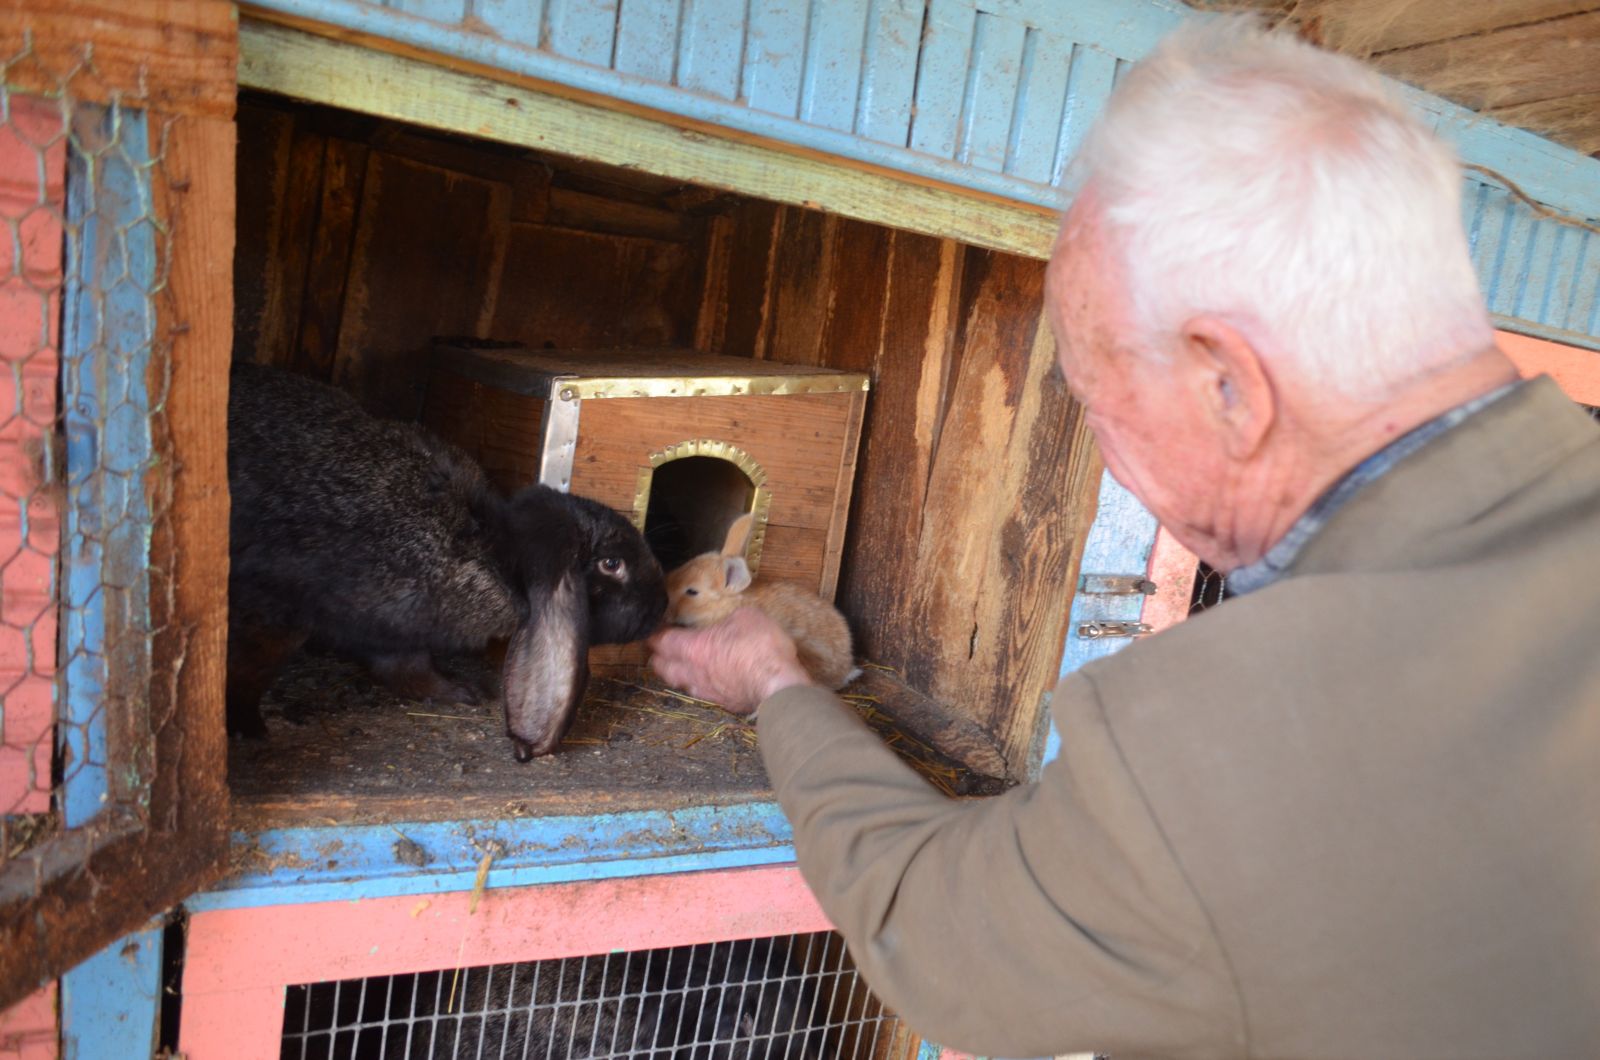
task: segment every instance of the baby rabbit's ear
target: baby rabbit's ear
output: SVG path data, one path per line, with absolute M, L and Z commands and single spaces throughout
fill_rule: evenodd
M 750 584 L 752 579 L 747 563 L 741 555 L 723 556 L 723 570 L 725 586 L 727 591 L 736 593 L 744 591 Z
M 723 556 L 743 556 L 745 552 L 754 521 L 754 513 L 747 513 L 738 517 L 730 526 L 721 552 Z
M 506 723 L 519 762 L 554 752 L 570 726 L 585 692 L 588 676 L 589 603 L 583 573 L 570 567 L 560 574 L 554 586 L 534 584 L 528 588 L 529 617 L 513 636 L 502 665 Z

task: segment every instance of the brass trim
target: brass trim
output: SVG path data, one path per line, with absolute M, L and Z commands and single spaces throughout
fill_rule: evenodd
M 746 560 L 752 574 L 758 573 L 772 496 L 765 485 L 768 473 L 746 451 L 728 442 L 712 439 L 691 439 L 666 446 L 649 454 L 647 466 L 638 468 L 633 510 L 633 525 L 643 534 L 656 469 L 679 459 L 697 456 L 713 457 L 732 463 L 752 482 L 753 490 L 749 511 L 756 517 L 746 549 Z
M 630 377 L 557 377 L 550 383 L 550 396 L 563 400 L 610 398 L 714 397 L 752 395 L 777 395 L 847 393 L 869 390 L 870 380 L 865 374 L 839 374 L 760 376 Z

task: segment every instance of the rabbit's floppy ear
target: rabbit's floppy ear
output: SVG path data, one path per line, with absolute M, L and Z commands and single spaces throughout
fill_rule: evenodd
M 513 741 L 519 762 L 554 752 L 567 731 L 583 698 L 588 678 L 589 607 L 583 574 L 571 568 L 562 573 L 553 588 L 535 586 L 529 593 L 529 619 L 511 637 L 502 670 L 507 731 Z
M 750 585 L 752 578 L 747 564 L 743 556 L 725 556 L 722 561 L 725 586 L 727 591 L 737 593 L 743 591 Z
M 722 556 L 743 556 L 754 522 L 754 513 L 745 513 L 737 518 L 729 527 L 721 552 Z

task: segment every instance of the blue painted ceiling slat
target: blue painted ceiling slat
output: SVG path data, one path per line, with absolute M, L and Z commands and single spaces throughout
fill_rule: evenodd
M 685 9 L 679 65 L 678 82 L 683 88 L 730 100 L 735 99 L 739 94 L 744 53 L 746 0 L 691 0 Z
M 798 115 L 802 74 L 804 70 L 810 8 L 809 0 L 751 0 L 748 31 L 747 60 L 743 76 L 743 94 L 753 109 L 792 118 Z
M 1016 177 L 1044 184 L 1051 183 L 1067 97 L 1067 85 L 1071 62 L 1072 43 L 1051 32 L 1035 29 L 1030 31 L 1005 171 Z
M 461 21 L 466 15 L 467 0 L 388 0 L 388 6 L 399 11 L 443 23 L 453 23 Z
M 910 149 L 943 159 L 954 159 L 957 147 L 958 127 L 966 86 L 976 19 L 976 9 L 971 0 L 928 0 L 927 22 L 923 36 L 910 141 Z
M 1558 296 L 1565 262 L 1572 242 L 1569 236 L 1574 230 L 1562 225 L 1538 224 L 1535 228 L 1528 272 L 1524 279 L 1522 297 L 1518 315 L 1547 324 L 1558 323 L 1551 311 L 1559 296 L 1564 303 L 1564 295 Z
M 665 83 L 673 83 L 679 36 L 679 7 L 675 4 L 666 4 L 644 0 L 621 0 L 616 27 L 615 67 L 619 72 Z
M 862 75 L 869 0 L 814 0 L 811 16 L 805 67 L 802 83 L 800 120 L 842 132 L 854 132 L 858 96 Z
M 1013 20 L 1005 20 L 980 12 L 977 17 L 968 94 L 964 104 L 961 141 L 956 157 L 967 164 L 992 172 L 1004 172 L 1014 110 L 1021 82 L 1021 69 L 1028 31 L 1024 24 Z
M 1516 319 L 1522 317 L 1520 309 L 1527 282 L 1529 261 L 1535 234 L 1536 218 L 1521 202 L 1511 201 L 1508 205 L 1506 224 L 1502 231 L 1502 247 L 1496 262 L 1497 267 L 1492 282 L 1491 310 Z
M 609 68 L 612 64 L 617 18 L 617 0 L 548 0 L 547 16 L 549 48 L 559 55 L 575 61 Z
M 872 0 L 865 60 L 856 125 L 859 135 L 881 142 L 902 146 L 908 142 L 926 0 Z
M 1592 315 L 1600 310 L 1600 237 L 1592 233 L 1579 231 L 1578 245 L 1569 269 L 1570 281 L 1570 293 L 1562 309 L 1560 327 L 1570 331 L 1592 331 Z
M 474 0 L 474 14 L 481 23 L 500 38 L 512 44 L 534 49 L 541 47 L 545 0 Z
M 1068 93 L 1059 134 L 1052 182 L 1059 185 L 1071 160 L 1076 154 L 1094 121 L 1101 111 L 1112 90 L 1116 59 L 1113 55 L 1087 45 L 1075 45 L 1072 50 L 1068 75 Z

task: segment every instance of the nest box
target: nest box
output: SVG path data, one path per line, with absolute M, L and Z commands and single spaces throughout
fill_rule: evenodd
M 797 582 L 831 600 L 835 592 L 868 384 L 865 374 L 678 350 L 540 350 L 480 340 L 441 340 L 435 344 L 424 417 L 429 428 L 474 456 L 497 485 L 508 493 L 535 481 L 593 498 L 633 520 L 668 570 L 694 555 L 720 548 L 728 525 L 742 512 L 756 515 L 747 555 L 751 568 L 764 578 Z

